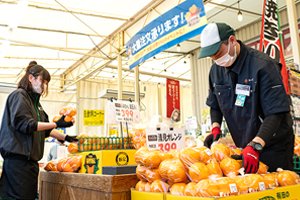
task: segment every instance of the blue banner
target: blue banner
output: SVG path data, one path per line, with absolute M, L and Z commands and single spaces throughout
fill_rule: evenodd
M 128 61 L 130 69 L 131 69 L 164 50 L 169 48 L 181 42 L 200 34 L 202 30 L 207 23 L 204 7 L 202 0 L 187 0 L 170 10 L 151 22 L 130 39 L 126 45 L 127 53 L 129 57 L 129 61 Z

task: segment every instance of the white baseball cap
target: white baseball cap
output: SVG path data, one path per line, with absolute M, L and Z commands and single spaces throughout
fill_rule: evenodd
M 206 25 L 206 26 L 203 30 L 200 37 L 200 50 L 199 57 L 197 58 L 202 58 L 211 56 L 218 52 L 223 41 L 227 41 L 230 36 L 235 34 L 235 31 L 228 25 L 224 23 L 210 23 Z

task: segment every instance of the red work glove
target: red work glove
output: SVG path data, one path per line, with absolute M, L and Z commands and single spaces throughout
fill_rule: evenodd
M 248 146 L 244 148 L 242 152 L 243 164 L 245 172 L 246 173 L 256 173 L 258 171 L 259 165 L 259 152 L 255 150 L 252 146 Z
M 204 146 L 208 147 L 209 149 L 214 141 L 218 141 L 221 136 L 221 131 L 220 127 L 214 127 L 211 132 L 211 134 L 210 134 L 205 138 L 204 142 Z

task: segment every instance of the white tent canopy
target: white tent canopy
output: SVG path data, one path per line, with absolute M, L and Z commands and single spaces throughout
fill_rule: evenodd
M 74 89 L 77 81 L 87 79 L 111 79 L 116 78 L 118 62 L 116 58 L 119 53 L 124 53 L 124 44 L 137 32 L 154 19 L 183 1 L 169 0 L 91 0 L 34 0 L 0 0 L 0 83 L 8 83 L 15 84 L 23 73 L 26 66 L 31 60 L 35 60 L 49 70 L 52 77 L 50 88 L 55 90 L 66 89 Z M 140 65 L 140 80 L 147 82 L 165 82 L 164 76 L 180 80 L 185 84 L 189 84 L 191 77 L 189 62 L 189 53 L 199 47 L 199 36 L 181 43 L 180 51 L 173 47 Z M 204 0 L 208 21 L 220 21 L 230 23 L 236 30 L 248 24 L 261 19 L 263 0 Z M 123 54 L 122 65 L 126 70 L 123 74 L 123 80 L 134 80 L 133 71 L 128 69 L 125 55 Z M 236 17 L 239 7 L 243 15 L 243 21 L 239 22 Z M 285 6 L 285 0 L 277 0 L 280 9 Z

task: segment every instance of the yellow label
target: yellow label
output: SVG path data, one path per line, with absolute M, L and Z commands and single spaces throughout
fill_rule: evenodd
M 102 166 L 123 166 L 132 165 L 136 165 L 136 163 L 134 157 L 136 150 L 104 150 L 102 151 L 103 157 Z
M 104 110 L 84 110 L 84 117 L 83 122 L 84 120 L 84 126 L 103 126 L 104 124 Z

